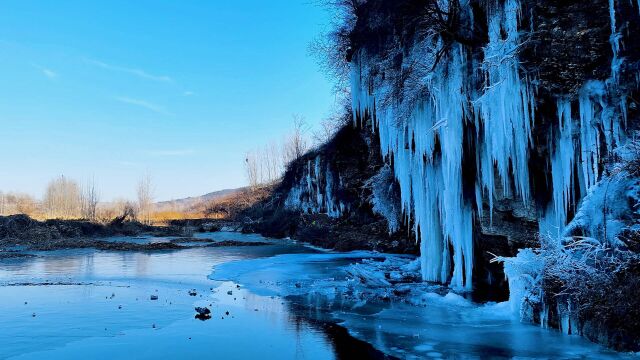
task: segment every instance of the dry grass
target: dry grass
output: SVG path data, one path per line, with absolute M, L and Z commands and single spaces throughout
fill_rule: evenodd
M 172 220 L 186 220 L 201 219 L 206 217 L 203 213 L 199 212 L 193 212 L 171 211 L 163 211 L 159 212 L 155 212 L 150 214 L 150 220 L 152 224 L 165 224 Z
M 262 185 L 244 189 L 238 192 L 213 201 L 208 204 L 203 213 L 209 218 L 236 219 L 242 212 L 267 199 L 272 193 L 275 185 Z

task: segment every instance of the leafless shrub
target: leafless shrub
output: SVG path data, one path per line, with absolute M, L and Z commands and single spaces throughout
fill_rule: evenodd
M 150 225 L 152 216 L 154 191 L 153 187 L 152 180 L 149 174 L 146 174 L 139 182 L 137 187 L 138 213 L 141 221 L 146 224 Z M 131 209 L 125 208 L 128 212 Z
M 281 178 L 286 166 L 302 156 L 308 151 L 310 142 L 308 134 L 310 128 L 305 119 L 300 115 L 293 115 L 293 128 L 283 139 L 281 143 L 275 141 L 271 141 L 263 147 L 259 147 L 246 153 L 244 162 L 245 172 L 250 187 L 255 188 L 262 186 L 271 184 L 277 181 Z
M 309 149 L 309 142 L 307 134 L 308 134 L 310 128 L 304 117 L 298 114 L 293 114 L 293 128 L 289 134 L 285 138 L 283 145 L 283 150 L 282 155 L 285 166 L 303 156 Z
M 358 8 L 366 1 L 350 0 L 322 0 L 316 2 L 321 6 L 327 8 L 332 14 L 332 23 L 329 30 L 322 33 L 309 45 L 309 52 L 315 56 L 321 69 L 335 82 L 334 91 L 339 92 L 348 87 L 349 81 L 349 63 L 351 55 L 351 41 L 350 36 L 356 23 Z
M 82 190 L 81 197 L 81 213 L 83 218 L 93 221 L 97 220 L 97 209 L 99 201 L 99 194 L 96 188 L 95 180 L 93 179 L 85 185 Z
M 81 215 L 81 190 L 77 182 L 64 176 L 60 176 L 60 177 L 51 181 L 48 185 L 45 193 L 43 202 L 48 218 L 61 218 L 65 219 L 76 218 Z

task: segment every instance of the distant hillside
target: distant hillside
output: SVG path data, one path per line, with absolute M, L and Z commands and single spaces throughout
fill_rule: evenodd
M 238 188 L 236 189 L 228 189 L 216 191 L 199 196 L 179 199 L 168 201 L 157 202 L 155 205 L 157 211 L 183 211 L 193 209 L 217 199 L 234 194 L 243 190 L 245 188 Z

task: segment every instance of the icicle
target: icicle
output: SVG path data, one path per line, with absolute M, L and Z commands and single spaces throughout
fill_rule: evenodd
M 596 105 L 592 100 L 592 96 L 597 96 L 604 91 L 604 87 L 602 83 L 597 81 L 590 81 L 585 84 L 582 89 L 579 96 L 580 120 L 581 161 L 582 165 L 584 182 L 585 187 L 583 193 L 597 182 L 599 174 L 598 167 L 600 156 L 599 134 L 598 125 L 599 121 L 596 117 Z
M 290 190 L 285 200 L 285 207 L 290 209 L 299 210 L 308 213 L 322 213 L 334 218 L 338 218 L 344 214 L 348 207 L 340 202 L 336 205 L 334 197 L 333 178 L 330 168 L 326 165 L 326 171 L 322 172 L 322 159 L 319 154 L 313 161 L 309 160 L 306 165 L 303 176 Z M 324 188 L 322 185 L 324 179 Z
M 572 126 L 573 122 L 571 112 L 571 104 L 569 100 L 560 98 L 557 102 L 557 114 L 559 125 L 559 133 L 556 142 L 556 147 L 551 159 L 553 195 L 552 193 L 552 208 L 546 210 L 545 216 L 539 221 L 540 233 L 546 236 L 550 236 L 555 239 L 561 236 L 567 221 L 567 211 L 570 205 L 573 186 L 573 172 L 575 157 L 575 150 L 572 133 Z
M 620 42 L 621 34 L 617 31 L 616 16 L 615 0 L 609 0 L 609 4 L 610 20 L 611 30 L 610 43 L 612 48 L 613 56 L 611 64 L 611 80 L 615 86 L 618 82 L 618 77 L 623 60 L 622 58 L 619 58 Z
M 608 104 L 605 98 L 607 91 L 605 84 L 600 81 L 589 81 L 582 88 L 579 95 L 580 119 L 581 160 L 585 187 L 581 190 L 586 190 L 593 186 L 599 178 L 599 164 L 605 151 L 608 155 L 623 142 L 623 126 L 626 116 L 626 106 L 624 98 L 620 100 L 620 113 Z M 602 149 L 600 145 L 600 137 L 604 138 L 606 149 Z
M 544 301 L 544 297 L 541 293 L 540 299 L 541 297 L 542 304 L 541 302 L 540 321 L 540 325 L 543 329 L 547 329 L 549 327 L 548 323 L 549 317 L 549 310 L 547 305 Z
M 383 155 L 393 157 L 394 174 L 400 186 L 402 210 L 414 216 L 414 228 L 420 232 L 422 273 L 423 279 L 428 281 L 447 282 L 450 278 L 452 287 L 470 289 L 473 265 L 472 208 L 463 199 L 461 174 L 463 130 L 466 119 L 464 109 L 468 101 L 465 95 L 464 62 L 465 57 L 463 47 L 453 48 L 448 58 L 442 61 L 429 81 L 430 97 L 421 102 L 411 111 L 412 115 L 403 123 L 398 124 L 393 108 L 389 107 L 365 110 L 371 113 L 375 112 L 379 127 L 378 131 Z M 435 159 L 435 138 L 438 137 L 441 147 L 441 159 Z M 388 90 L 383 87 L 376 91 L 382 95 Z M 354 89 L 352 93 L 360 93 L 360 89 Z M 450 243 L 453 250 L 450 254 Z M 370 100 L 369 105 L 376 102 Z
M 559 325 L 560 329 L 565 335 L 569 335 L 571 334 L 569 314 L 567 309 L 565 309 L 563 305 L 562 307 L 559 303 L 557 307 L 557 312 L 560 319 L 559 320 Z
M 467 71 L 467 54 L 463 45 L 453 45 L 432 72 L 423 79 L 428 96 L 413 103 L 412 108 L 392 100 L 390 104 L 375 101 L 379 99 L 397 98 L 391 91 L 391 85 L 380 79 L 375 88 L 367 87 L 373 81 L 365 76 L 367 67 L 365 54 L 361 52 L 354 57 L 352 65 L 352 84 L 353 110 L 355 114 L 375 114 L 382 155 L 391 158 L 395 175 L 400 187 L 402 210 L 407 216 L 413 215 L 413 229 L 419 232 L 423 280 L 449 283 L 454 287 L 470 289 L 473 267 L 473 206 L 463 196 L 461 176 L 462 172 L 463 142 L 466 122 L 475 120 L 479 138 L 484 139 L 478 145 L 479 182 L 476 187 L 475 206 L 482 216 L 483 193 L 487 196 L 490 207 L 493 208 L 494 180 L 494 164 L 498 171 L 505 194 L 509 195 L 513 177 L 516 192 L 526 202 L 529 197 L 528 153 L 531 140 L 531 124 L 533 116 L 533 97 L 525 79 L 521 79 L 516 54 L 519 46 L 518 25 L 519 1 L 508 0 L 489 17 L 489 44 L 486 49 L 483 66 L 486 86 L 483 94 L 478 98 L 474 88 L 476 79 Z M 469 1 L 461 1 L 461 21 L 467 23 L 474 22 Z M 444 45 L 441 39 L 435 39 L 426 52 L 437 51 Z M 472 95 L 475 100 L 475 118 L 469 118 Z M 501 38 L 503 29 L 507 35 L 506 39 Z
M 475 103 L 477 116 L 481 116 L 482 131 L 484 135 L 485 143 L 483 148 L 482 169 L 481 177 L 483 188 L 487 189 L 491 200 L 493 192 L 493 163 L 497 168 L 506 197 L 510 188 L 509 178 L 514 177 L 516 193 L 527 203 L 529 196 L 528 151 L 531 140 L 531 124 L 534 110 L 531 92 L 526 81 L 522 81 L 519 74 L 519 63 L 516 53 L 520 45 L 518 27 L 519 2 L 515 0 L 506 0 L 503 11 L 497 11 L 489 17 L 489 42 L 484 51 L 485 92 Z M 503 29 L 508 37 L 503 40 L 502 35 Z M 513 167 L 513 174 L 509 171 Z

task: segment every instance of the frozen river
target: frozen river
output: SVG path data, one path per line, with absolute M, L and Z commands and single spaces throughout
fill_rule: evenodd
M 232 233 L 202 234 L 216 240 L 267 241 L 268 246 L 200 247 L 182 250 L 157 252 L 118 252 L 87 250 L 70 250 L 36 253 L 37 257 L 0 260 L 0 358 L 30 359 L 201 358 L 230 359 L 323 359 L 380 358 L 385 354 L 399 358 L 562 358 L 623 357 L 577 337 L 564 336 L 557 332 L 519 323 L 510 319 L 506 304 L 476 305 L 457 295 L 426 293 L 408 302 L 369 300 L 366 292 L 352 277 L 351 264 L 372 258 L 377 262 L 409 263 L 411 259 L 364 252 L 344 253 L 327 253 L 290 241 L 274 241 L 257 236 Z M 213 317 L 205 322 L 195 319 L 194 306 L 208 306 Z

